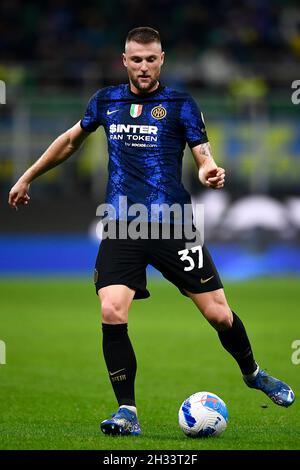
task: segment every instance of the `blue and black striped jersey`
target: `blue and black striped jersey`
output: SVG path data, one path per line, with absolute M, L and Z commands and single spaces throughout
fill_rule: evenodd
M 106 133 L 108 144 L 109 161 L 108 166 L 109 174 L 106 195 L 106 203 L 111 204 L 118 210 L 120 196 L 127 197 L 128 207 L 137 203 L 144 204 L 150 213 L 151 204 L 190 204 L 190 196 L 182 184 L 182 161 L 184 149 L 187 142 L 191 148 L 208 140 L 202 115 L 195 102 L 187 93 L 179 92 L 168 87 L 161 86 L 153 92 L 141 95 L 134 94 L 127 83 L 98 90 L 91 98 L 84 116 L 81 122 L 81 126 L 85 131 L 92 132 L 102 125 Z

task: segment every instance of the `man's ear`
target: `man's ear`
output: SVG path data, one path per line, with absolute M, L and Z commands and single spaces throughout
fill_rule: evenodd
M 127 64 L 126 57 L 125 53 L 122 54 L 123 62 L 124 66 L 127 67 Z
M 161 65 L 163 65 L 165 56 L 165 54 L 163 51 L 161 54 Z

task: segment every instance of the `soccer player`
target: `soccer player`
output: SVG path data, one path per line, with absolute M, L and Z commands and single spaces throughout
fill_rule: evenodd
M 100 89 L 90 100 L 83 119 L 56 139 L 39 159 L 27 170 L 10 191 L 9 203 L 13 208 L 29 202 L 29 185 L 38 176 L 69 158 L 79 147 L 89 134 L 102 125 L 105 130 L 108 142 L 109 162 L 109 175 L 105 202 L 115 208 L 115 218 L 120 225 L 125 216 L 119 204 L 120 198 L 125 197 L 128 208 L 124 211 L 127 216 L 135 204 L 143 204 L 148 213 L 147 223 L 152 223 L 152 208 L 158 205 L 170 208 L 174 203 L 181 208 L 192 203 L 181 181 L 183 149 L 188 142 L 199 171 L 199 181 L 207 188 L 222 189 L 225 181 L 225 170 L 217 165 L 213 158 L 202 115 L 193 99 L 186 93 L 177 91 L 161 84 L 159 80 L 164 58 L 159 33 L 148 27 L 139 27 L 129 32 L 126 40 L 123 62 L 128 71 L 129 83 Z M 143 238 L 117 236 L 104 238 L 100 245 L 95 272 L 95 286 L 101 302 L 103 341 L 103 352 L 112 386 L 119 406 L 118 411 L 101 423 L 101 430 L 108 435 L 139 435 L 141 431 L 137 415 L 134 386 L 137 366 L 134 350 L 128 335 L 128 313 L 133 299 L 142 299 L 150 295 L 146 288 L 146 267 L 149 263 L 156 268 L 185 295 L 189 297 L 198 309 L 215 329 L 223 346 L 235 359 L 241 371 L 243 379 L 248 386 L 262 391 L 278 405 L 288 407 L 294 402 L 294 393 L 288 385 L 261 370 L 254 358 L 251 346 L 242 321 L 230 308 L 227 302 L 219 275 L 205 246 L 187 248 L 187 236 L 175 237 L 176 220 L 172 220 L 170 235 L 167 239 L 162 236 Z M 159 227 L 163 227 L 164 217 L 159 215 L 158 219 L 153 216 Z

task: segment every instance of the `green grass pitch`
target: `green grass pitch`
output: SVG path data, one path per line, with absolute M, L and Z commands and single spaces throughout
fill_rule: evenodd
M 261 392 L 247 388 L 242 381 L 237 365 L 227 352 L 222 349 L 216 333 L 196 309 L 190 300 L 185 298 L 167 281 L 149 281 L 151 299 L 134 302 L 130 313 L 129 332 L 138 359 L 138 373 L 136 383 L 136 398 L 143 435 L 138 437 L 108 437 L 99 432 L 99 423 L 117 409 L 102 356 L 99 305 L 93 286 L 88 280 L 0 280 L 0 339 L 6 343 L 6 365 L 0 365 L 0 449 L 60 449 L 147 450 L 258 449 L 300 449 L 300 366 L 292 363 L 292 342 L 300 337 L 299 294 L 299 279 L 261 280 L 226 284 L 226 293 L 231 306 L 244 321 L 257 359 L 262 367 L 290 384 L 296 393 L 296 403 L 287 409 L 276 406 Z M 194 440 L 184 436 L 178 425 L 177 415 L 180 404 L 188 395 L 203 390 L 210 391 L 219 395 L 227 404 L 230 418 L 227 430 L 220 437 Z

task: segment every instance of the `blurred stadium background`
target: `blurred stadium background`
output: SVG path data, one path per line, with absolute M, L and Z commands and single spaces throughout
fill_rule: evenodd
M 207 191 L 198 184 L 195 165 L 188 149 L 184 159 L 184 180 L 195 201 L 205 203 L 205 234 L 222 276 L 239 279 L 262 275 L 300 275 L 300 106 L 292 103 L 292 82 L 300 77 L 300 9 L 297 1 L 250 0 L 246 2 L 220 0 L 217 7 L 210 1 L 154 0 L 146 3 L 136 0 L 88 1 L 46 0 L 41 3 L 29 1 L 12 0 L 0 3 L 0 79 L 6 84 L 6 104 L 0 104 L 0 179 L 1 183 L 0 232 L 0 275 L 48 274 L 89 275 L 92 271 L 98 243 L 95 236 L 96 208 L 103 201 L 106 182 L 107 153 L 104 133 L 100 130 L 90 137 L 82 149 L 67 162 L 39 179 L 32 185 L 30 206 L 15 213 L 9 209 L 6 202 L 9 189 L 26 168 L 37 159 L 54 138 L 81 118 L 89 98 L 98 88 L 127 81 L 121 60 L 124 38 L 130 28 L 146 24 L 160 30 L 166 55 L 162 78 L 163 83 L 189 91 L 199 103 L 204 115 L 215 158 L 227 170 L 227 186 L 222 192 Z

